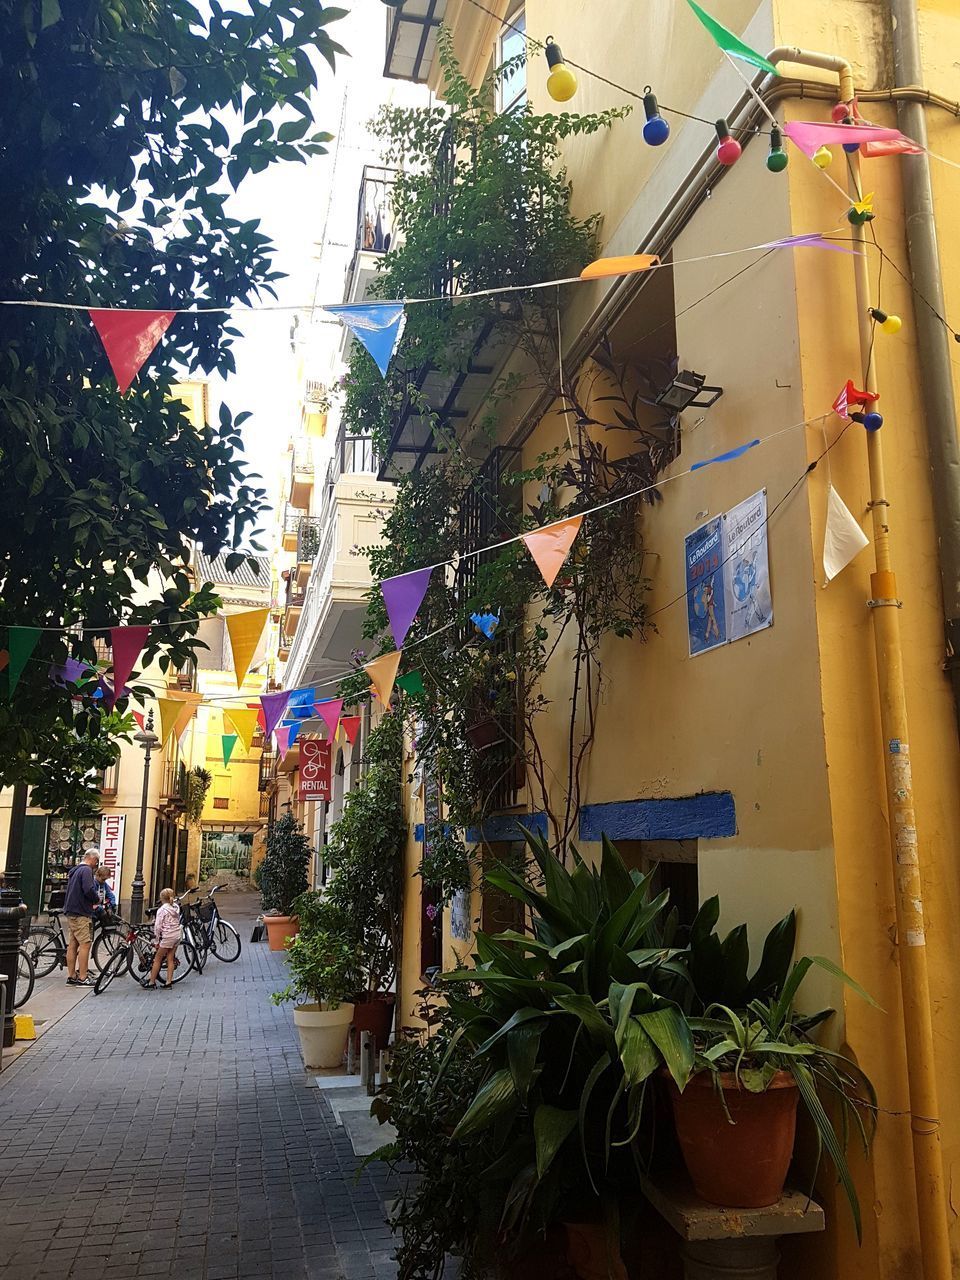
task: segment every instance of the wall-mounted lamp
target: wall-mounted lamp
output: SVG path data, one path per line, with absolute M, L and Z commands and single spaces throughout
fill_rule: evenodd
M 656 398 L 656 403 L 675 412 L 679 412 L 689 407 L 709 408 L 723 395 L 723 388 L 705 385 L 705 376 L 689 370 L 679 370 L 670 384 L 661 391 Z M 701 392 L 708 397 L 700 400 Z

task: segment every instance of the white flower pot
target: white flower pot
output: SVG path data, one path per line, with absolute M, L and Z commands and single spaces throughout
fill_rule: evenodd
M 350 1003 L 342 1003 L 335 1009 L 312 1003 L 294 1007 L 294 1021 L 299 1033 L 304 1064 L 308 1068 L 332 1068 L 340 1065 L 344 1055 L 349 1027 L 353 1019 L 354 1005 Z

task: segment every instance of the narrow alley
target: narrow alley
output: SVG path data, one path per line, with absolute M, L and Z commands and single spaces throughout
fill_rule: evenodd
M 244 951 L 234 965 L 211 958 L 202 977 L 192 974 L 172 991 L 144 992 L 125 974 L 97 998 L 91 992 L 0 1076 L 0 1273 L 8 1280 L 157 1277 L 175 1275 L 186 1280 L 273 1280 L 383 1280 L 396 1274 L 381 1202 L 387 1194 L 385 1174 L 367 1171 L 354 1181 L 359 1162 L 319 1090 L 307 1086 L 289 1006 L 276 1008 L 268 997 L 286 982 L 284 956 L 250 943 L 254 899 L 243 913 L 232 897 L 223 909 L 240 927 Z M 65 981 L 60 969 L 47 981 Z

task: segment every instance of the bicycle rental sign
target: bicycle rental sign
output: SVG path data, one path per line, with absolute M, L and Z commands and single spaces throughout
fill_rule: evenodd
M 331 796 L 331 742 L 315 739 L 301 739 L 300 744 L 299 783 L 299 796 L 302 801 L 329 801 Z

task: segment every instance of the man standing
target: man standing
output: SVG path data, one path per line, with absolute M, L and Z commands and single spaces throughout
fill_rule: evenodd
M 67 885 L 64 906 L 68 937 L 67 952 L 68 985 L 93 985 L 87 973 L 92 940 L 93 911 L 100 898 L 95 872 L 99 862 L 99 850 L 93 849 L 86 852 L 81 863 L 71 871 Z

